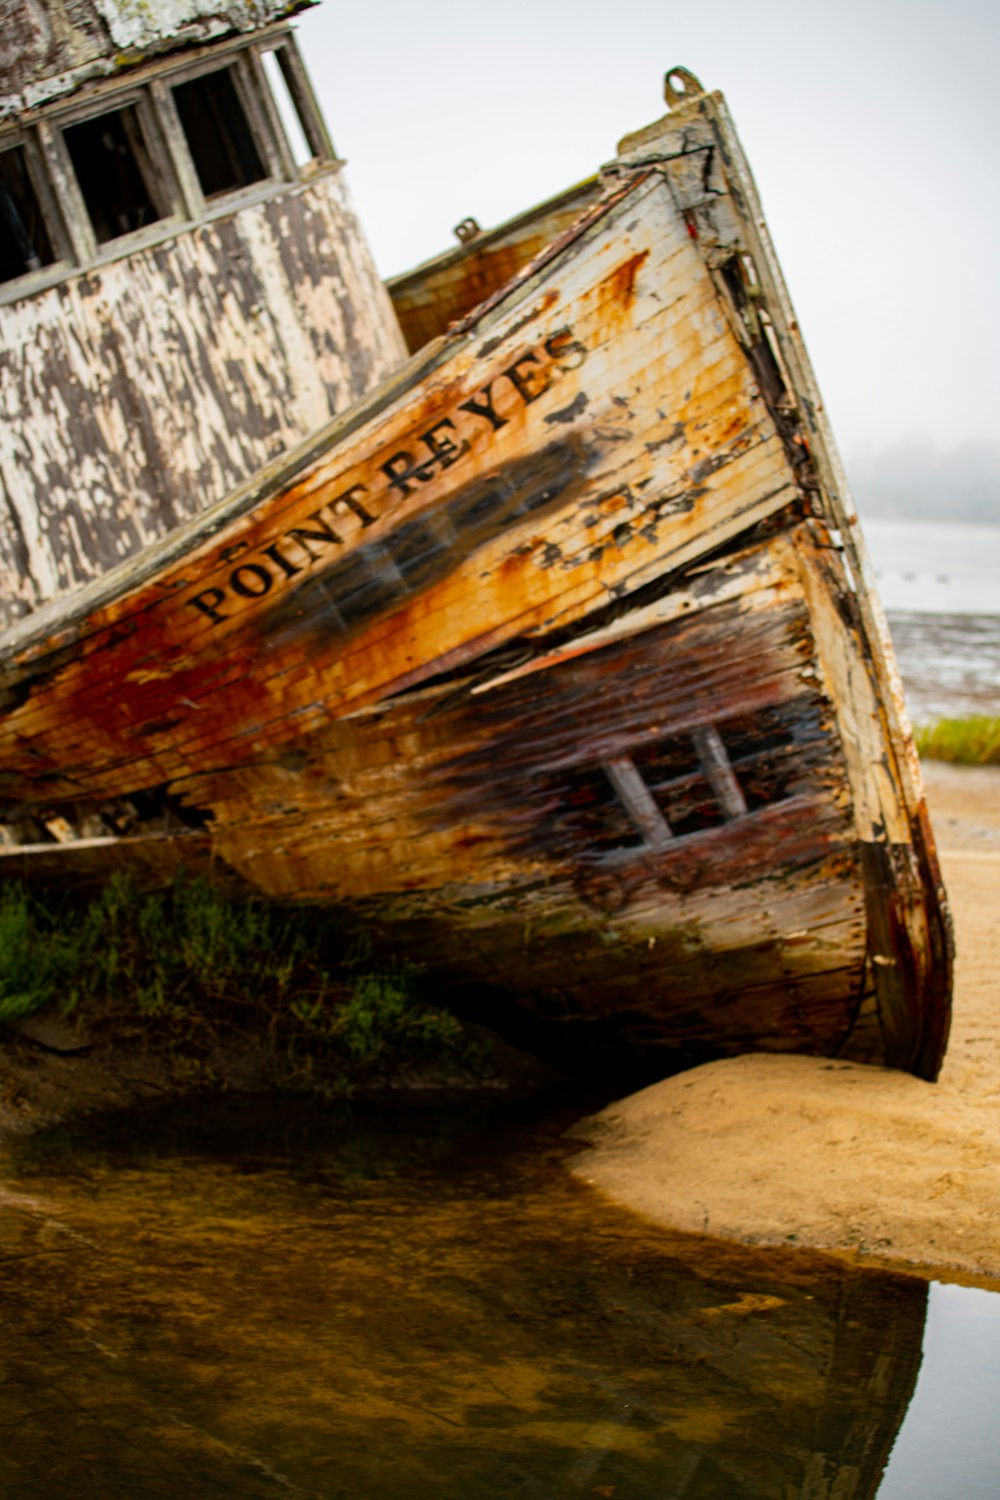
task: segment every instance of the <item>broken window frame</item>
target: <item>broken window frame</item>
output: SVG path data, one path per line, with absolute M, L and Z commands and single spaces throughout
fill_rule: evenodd
M 0 149 L 22 145 L 56 261 L 0 284 L 0 307 L 88 270 L 164 240 L 198 224 L 232 214 L 248 203 L 272 197 L 292 184 L 342 166 L 327 131 L 291 28 L 279 26 L 184 54 L 183 59 L 162 59 L 131 72 L 127 82 L 104 82 L 86 97 L 40 109 L 34 122 L 0 131 Z M 99 244 L 62 133 L 66 127 L 131 106 L 136 107 L 144 140 L 157 177 L 151 195 L 163 218 Z M 174 85 L 230 67 L 266 177 L 206 200 L 172 95 Z M 274 51 L 305 137 L 314 154 L 308 162 L 297 164 L 261 58 Z
M 617 748 L 615 755 L 595 757 L 586 752 L 544 777 L 544 823 L 549 827 L 585 826 L 592 846 L 578 857 L 590 865 L 616 869 L 653 857 L 662 858 L 692 843 L 728 837 L 725 831 L 767 815 L 776 807 L 807 806 L 810 794 L 800 786 L 808 764 L 808 744 L 798 743 L 786 716 L 798 698 L 769 708 L 729 713 L 719 719 L 702 713 L 672 725 L 661 725 L 656 734 Z M 651 777 L 645 753 L 682 745 L 688 768 Z M 676 818 L 670 808 L 673 793 L 690 792 L 701 784 L 708 793 L 703 805 Z M 754 769 L 771 775 L 772 783 L 764 797 L 754 782 Z M 744 742 L 740 754 L 732 756 L 730 725 Z
M 292 33 L 287 33 L 258 43 L 250 50 L 258 75 L 258 84 L 270 116 L 275 133 L 285 157 L 287 169 L 293 178 L 310 175 L 336 159 L 336 153 L 314 94 L 310 80 Z M 265 71 L 263 59 L 268 55 L 274 56 L 285 84 L 289 100 L 298 118 L 299 126 L 312 154 L 306 162 L 298 164 L 281 115 L 280 107 Z

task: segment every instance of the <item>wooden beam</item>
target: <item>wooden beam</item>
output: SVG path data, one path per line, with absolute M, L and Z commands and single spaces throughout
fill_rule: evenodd
M 692 730 L 692 737 L 701 766 L 717 798 L 727 821 L 746 815 L 748 810 L 746 802 L 729 760 L 725 747 L 718 732 L 713 725 Z
M 613 759 L 602 762 L 603 768 L 630 817 L 651 849 L 664 849 L 673 839 L 673 833 L 631 758 L 627 756 L 620 756 Z

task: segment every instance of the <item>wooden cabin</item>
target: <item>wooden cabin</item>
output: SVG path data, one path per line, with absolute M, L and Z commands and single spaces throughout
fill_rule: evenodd
M 392 307 L 353 214 L 342 170 L 306 75 L 288 19 L 303 0 L 177 0 L 153 5 L 137 0 L 34 0 L 4 7 L 0 80 L 0 628 L 141 550 L 356 401 L 399 365 L 406 351 Z

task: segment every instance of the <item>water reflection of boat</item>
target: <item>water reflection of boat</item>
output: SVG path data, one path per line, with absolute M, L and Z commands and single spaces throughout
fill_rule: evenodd
M 375 1121 L 356 1107 L 349 1115 L 231 1097 L 148 1115 L 92 1120 L 72 1135 L 23 1142 L 18 1184 L 31 1213 L 9 1206 L 3 1221 L 3 1251 L 32 1259 L 33 1277 L 0 1285 L 8 1401 L 17 1403 L 0 1459 L 17 1479 L 10 1492 L 42 1500 L 52 1495 L 52 1452 L 59 1453 L 61 1492 L 89 1500 L 108 1494 L 191 1493 L 191 1475 L 221 1495 L 271 1494 L 275 1470 L 299 1492 L 368 1496 L 388 1490 L 409 1500 L 467 1500 L 471 1496 L 626 1496 L 633 1500 L 777 1500 L 871 1500 L 907 1411 L 920 1362 L 927 1290 L 924 1282 L 795 1252 L 763 1252 L 665 1233 L 587 1193 L 561 1167 L 566 1151 L 549 1133 L 564 1123 L 494 1112 L 485 1120 L 413 1108 Z M 46 1207 L 73 1236 L 74 1250 L 53 1257 Z
M 715 1309 L 680 1335 L 680 1347 L 691 1364 L 692 1394 L 704 1392 L 745 1417 L 740 1438 L 730 1431 L 722 1443 L 687 1443 L 684 1457 L 693 1475 L 686 1497 L 735 1494 L 767 1500 L 783 1494 L 809 1500 L 871 1500 L 877 1493 L 912 1397 L 920 1367 L 927 1289 L 920 1280 L 830 1269 L 826 1284 L 769 1309 L 768 1298 L 747 1293 Z
M 400 373 L 289 454 L 125 565 L 10 628 L 2 642 L 0 753 L 8 843 L 1 862 L 8 873 L 79 878 L 130 862 L 154 878 L 187 861 L 271 899 L 312 902 L 389 933 L 396 948 L 433 965 L 442 986 L 480 1007 L 497 987 L 570 1050 L 578 1043 L 643 1051 L 659 1064 L 756 1047 L 846 1054 L 935 1076 L 946 1041 L 950 985 L 947 917 L 916 767 L 883 626 L 822 409 L 746 166 L 723 104 L 679 69 L 667 76 L 672 113 L 624 143 L 600 179 L 495 237 L 492 260 L 476 237 L 395 288 L 405 322 L 424 301 L 419 339 L 450 322 Z

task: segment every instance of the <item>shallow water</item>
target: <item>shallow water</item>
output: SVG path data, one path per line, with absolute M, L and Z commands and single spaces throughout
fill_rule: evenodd
M 911 718 L 918 723 L 971 714 L 1000 715 L 1000 527 L 909 520 L 865 519 L 863 528 L 881 601 L 887 612 Z
M 911 720 L 918 724 L 932 723 L 939 718 L 971 715 L 1000 716 L 1000 616 L 989 616 L 893 613 L 887 617 Z
M 757 1253 L 665 1233 L 613 1208 L 565 1172 L 567 1111 L 551 1104 L 479 1112 L 411 1108 L 386 1114 L 237 1100 L 105 1121 L 32 1139 L 3 1165 L 0 1412 L 0 1492 L 26 1500 L 156 1496 L 402 1496 L 409 1500 L 503 1500 L 507 1497 L 808 1497 L 856 1500 L 876 1494 L 918 1378 L 928 1289 L 914 1278 L 851 1269 L 799 1252 Z M 995 1495 L 1000 1470 L 967 1433 L 956 1449 L 947 1398 L 933 1387 L 920 1434 L 937 1436 L 933 1486 L 913 1489 L 927 1466 L 919 1451 L 890 1464 L 885 1497 Z M 988 1331 L 976 1353 L 977 1384 L 994 1410 L 1000 1391 L 1000 1321 L 974 1317 Z M 992 1313 L 1000 1298 L 947 1287 L 949 1298 L 986 1297 Z
M 1000 526 L 954 524 L 941 521 L 894 519 L 864 519 L 863 529 L 882 603 L 889 612 L 959 615 L 1000 616 Z

